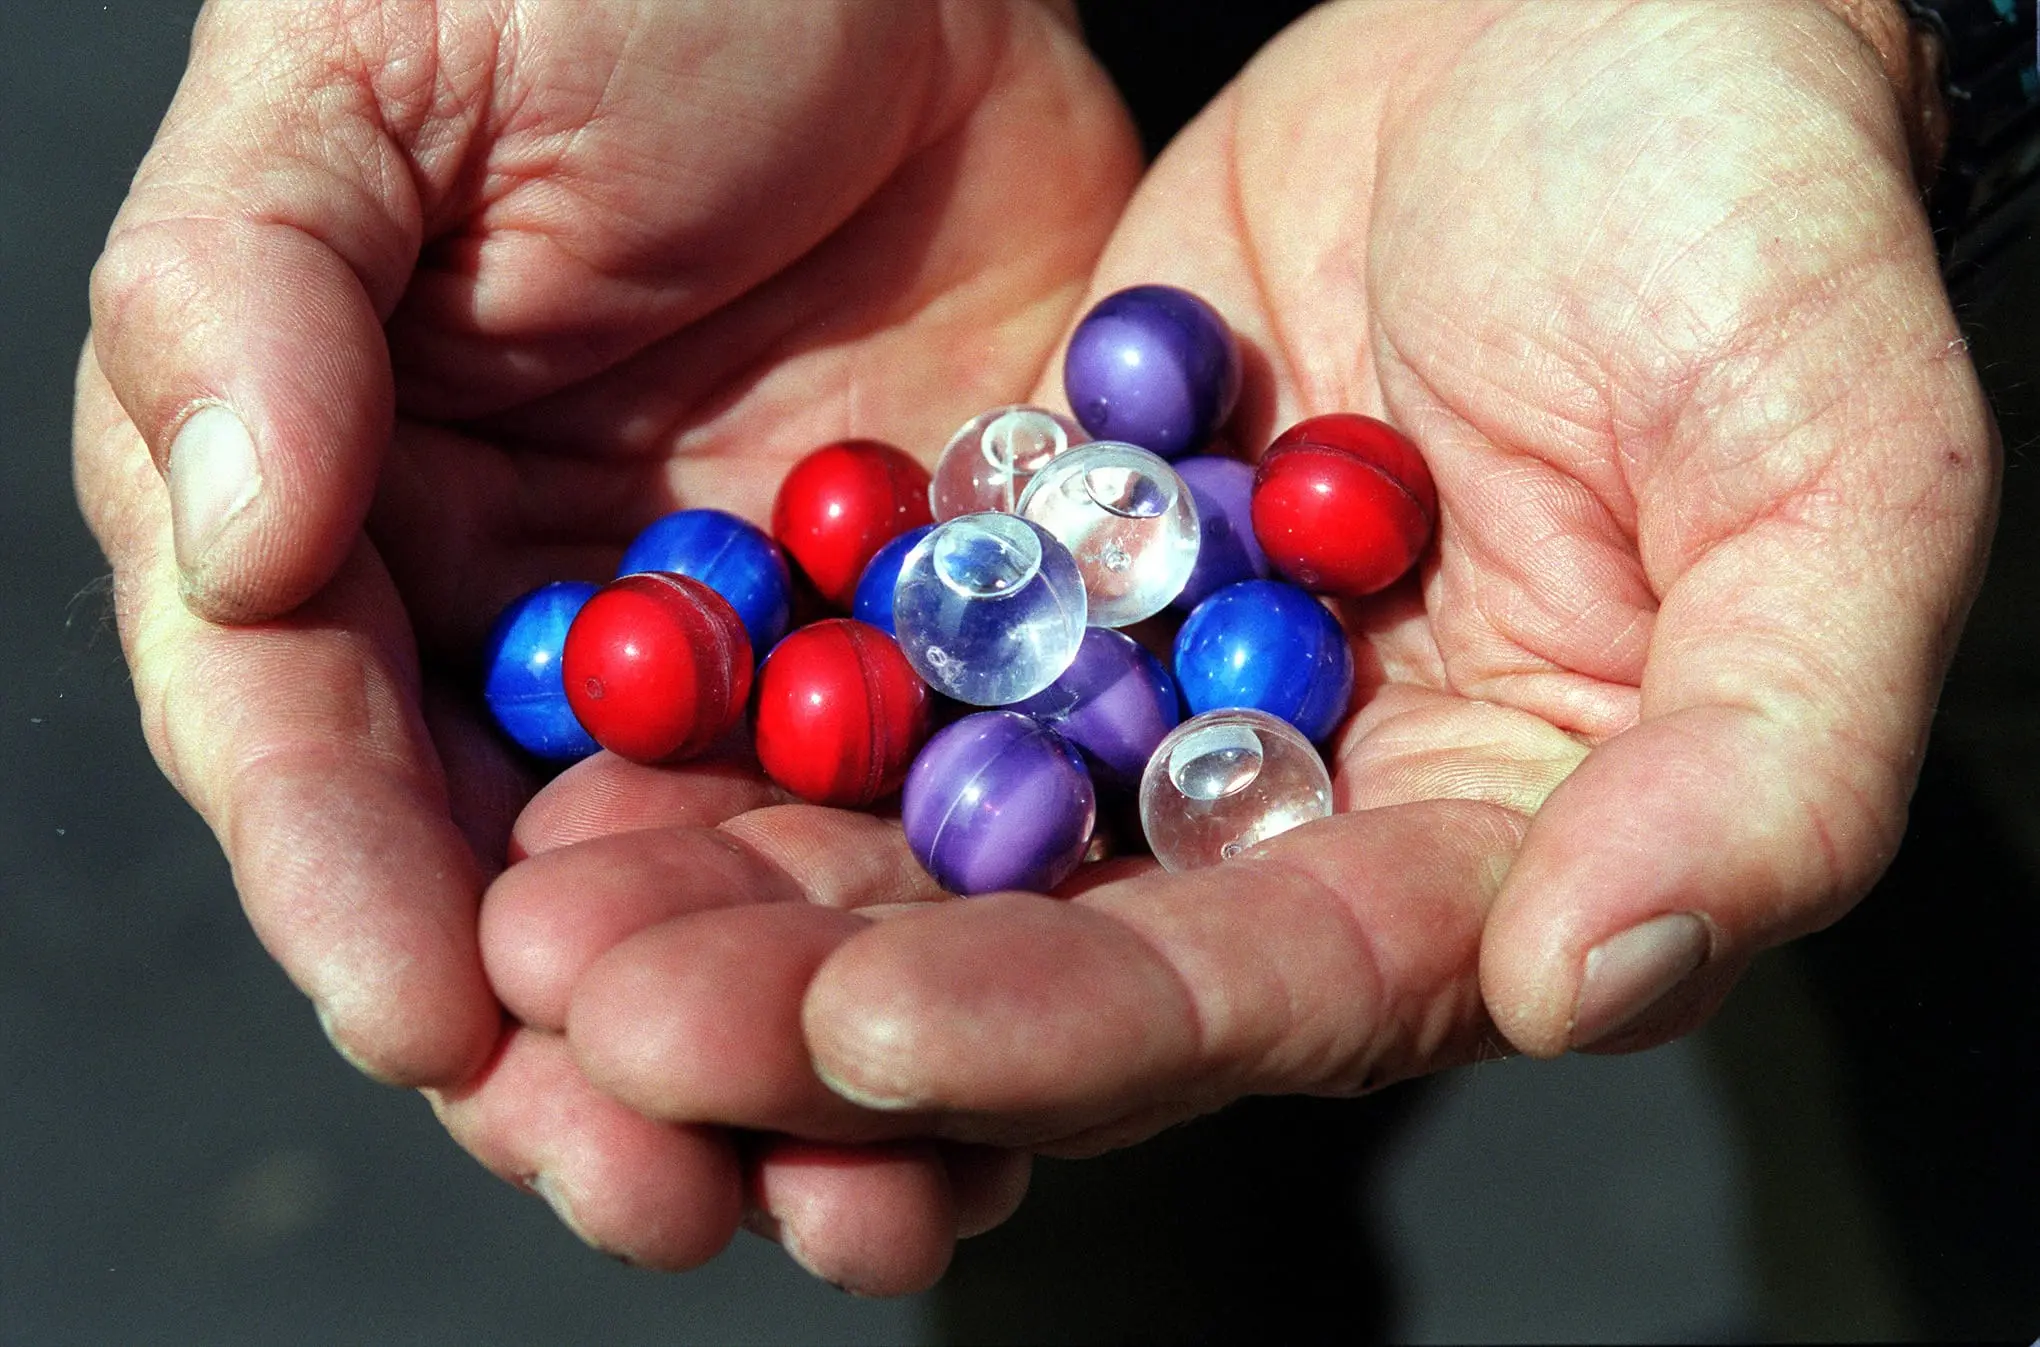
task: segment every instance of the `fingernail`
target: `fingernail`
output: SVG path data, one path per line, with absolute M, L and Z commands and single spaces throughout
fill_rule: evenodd
M 208 553 L 229 524 L 257 498 L 263 482 L 250 433 L 237 415 L 223 405 L 209 405 L 195 412 L 180 429 L 170 448 L 168 467 L 175 553 L 180 567 L 188 576 L 202 570 Z
M 1569 1040 L 1571 1047 L 1587 1047 L 1631 1023 L 1699 968 L 1709 955 L 1711 940 L 1706 920 L 1693 913 L 1673 913 L 1648 920 L 1602 942 L 1588 953 Z
M 571 1206 L 550 1175 L 541 1172 L 532 1175 L 527 1182 L 527 1186 L 546 1202 L 563 1225 L 585 1244 L 596 1247 L 579 1225 L 576 1220 Z
M 367 1062 L 355 1053 L 344 1040 L 330 1011 L 325 1005 L 314 1002 L 314 1010 L 321 1029 L 336 1052 L 352 1067 L 363 1075 L 380 1083 L 388 1083 L 380 1073 L 372 1069 Z
M 777 1241 L 781 1248 L 803 1271 L 837 1289 L 851 1295 L 863 1297 L 869 1294 L 844 1280 L 828 1275 L 803 1249 L 796 1235 L 781 1223 L 773 1221 L 773 1232 L 769 1237 Z
M 924 1106 L 924 1101 L 902 1094 L 891 1094 L 846 1081 L 826 1068 L 819 1060 L 811 1059 L 811 1065 L 821 1083 L 832 1092 L 858 1107 L 879 1112 L 905 1112 Z

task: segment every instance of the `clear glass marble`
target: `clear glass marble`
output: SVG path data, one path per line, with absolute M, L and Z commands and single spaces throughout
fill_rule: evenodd
M 995 511 L 1013 513 L 1031 477 L 1049 462 L 1072 447 L 1088 443 L 1090 438 L 1072 419 L 1040 407 L 1018 404 L 992 408 L 971 419 L 953 435 L 937 460 L 929 490 L 932 515 L 939 522 L 976 512 Z
M 1184 722 L 1164 738 L 1151 757 L 1142 780 L 1139 803 L 1142 826 L 1154 855 L 1166 870 L 1181 871 L 1214 865 L 1303 824 L 1332 814 L 1331 782 L 1324 761 L 1299 731 L 1278 717 L 1246 708 L 1211 711 Z
M 1196 563 L 1201 533 L 1194 497 L 1168 461 L 1135 445 L 1101 440 L 1060 455 L 1035 475 L 1019 503 L 1019 513 L 1061 541 L 1075 557 L 1086 588 L 1091 624 L 1106 627 L 1124 627 L 1161 611 L 1181 591 Z
M 904 559 L 894 594 L 894 634 L 912 666 L 933 688 L 957 700 L 980 706 L 1000 706 L 1032 695 L 1050 685 L 1076 658 L 1086 626 L 1086 594 L 1077 564 L 1067 548 L 1039 526 L 1012 514 L 983 512 L 940 523 Z

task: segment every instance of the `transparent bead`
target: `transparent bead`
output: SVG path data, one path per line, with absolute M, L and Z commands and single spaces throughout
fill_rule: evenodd
M 994 408 L 977 415 L 954 433 L 938 459 L 929 490 L 932 513 L 937 522 L 987 510 L 1012 513 L 1032 476 L 1059 454 L 1090 439 L 1072 419 L 1036 406 L 1018 404 Z
M 895 636 L 913 668 L 936 690 L 971 705 L 999 706 L 1033 695 L 1052 683 L 1075 659 L 1086 625 L 1086 597 L 1076 563 L 1067 549 L 1043 529 L 1015 515 L 987 512 L 963 516 L 936 526 L 904 559 L 894 594 Z
M 1019 513 L 1060 540 L 1076 558 L 1088 597 L 1090 623 L 1119 628 L 1157 613 L 1179 594 L 1195 565 L 1200 541 L 1200 525 L 1191 493 L 1167 460 L 1134 445 L 1100 440 L 1062 455 L 1036 474 L 1020 502 Z
M 1159 744 L 1143 775 L 1139 803 L 1142 825 L 1152 851 L 1165 870 L 1180 871 L 1215 865 L 1304 823 L 1330 816 L 1332 809 L 1331 782 L 1322 758 L 1300 732 L 1279 718 L 1249 708 L 1207 712 L 1182 723 Z

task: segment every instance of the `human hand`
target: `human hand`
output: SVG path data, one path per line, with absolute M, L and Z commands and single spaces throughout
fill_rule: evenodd
M 252 923 L 351 1060 L 382 1080 L 431 1087 L 449 1127 L 499 1173 L 539 1183 L 590 1240 L 645 1262 L 698 1262 L 729 1238 L 747 1171 L 755 1199 L 791 1172 L 715 1131 L 648 1124 L 589 1091 L 556 1040 L 504 1025 L 476 948 L 478 894 L 536 780 L 478 722 L 469 661 L 501 603 L 543 580 L 605 573 L 637 526 L 681 501 L 761 516 L 786 460 L 843 434 L 935 437 L 1044 363 L 1139 167 L 1122 111 L 1062 12 L 1041 4 L 798 3 L 773 8 L 672 3 L 383 5 L 217 0 L 201 18 L 185 83 L 116 223 L 93 282 L 94 332 L 79 373 L 76 470 L 83 509 L 114 566 L 119 621 L 152 751 L 222 839 Z M 929 1221 L 971 1223 L 969 1191 L 952 1201 L 941 1156 L 897 1150 L 807 1157 L 807 1256 L 827 1274 L 837 1267 L 828 1203 L 904 1174 Z M 723 771 L 696 777 L 687 807 L 710 822 L 771 798 L 755 775 Z M 888 1290 L 928 1273 L 897 1264 L 844 1271 Z
M 1443 502 L 1437 548 L 1416 584 L 1344 609 L 1364 677 L 1359 710 L 1335 746 L 1340 812 L 1218 870 L 1169 877 L 1122 861 L 1095 870 L 1067 902 L 1015 895 L 899 910 L 878 875 L 829 901 L 880 904 L 881 921 L 747 905 L 704 911 L 630 909 L 624 892 L 672 891 L 712 843 L 700 833 L 658 858 L 616 839 L 500 884 L 504 960 L 527 959 L 592 1081 L 646 1113 L 857 1137 L 893 1130 L 1079 1152 L 1120 1143 L 1247 1093 L 1358 1091 L 1510 1046 L 1536 1054 L 1646 1047 L 1699 1024 L 1756 952 L 1841 916 L 1895 848 L 1939 679 L 1983 563 L 1995 491 L 1994 432 L 1940 284 L 1908 164 L 1907 128 L 1872 51 L 1823 7 L 1707 3 L 1327 6 L 1278 39 L 1161 159 L 1130 206 L 1092 286 L 1176 282 L 1211 298 L 1260 356 L 1237 427 L 1248 444 L 1304 414 L 1344 409 L 1385 414 L 1426 448 Z M 545 969 L 533 955 L 541 877 L 604 933 Z M 820 875 L 863 851 L 781 815 L 774 836 Z M 761 990 L 733 1041 L 721 1006 L 736 968 Z

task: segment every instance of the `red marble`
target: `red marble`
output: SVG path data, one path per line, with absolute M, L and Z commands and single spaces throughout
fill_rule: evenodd
M 643 572 L 618 578 L 589 598 L 567 633 L 561 658 L 568 705 L 591 737 L 608 750 L 640 762 L 676 761 L 696 754 L 741 720 L 752 682 L 753 657 L 747 633 L 735 609 L 714 590 L 691 578 L 667 572 Z
M 772 534 L 830 604 L 847 611 L 864 568 L 878 550 L 901 533 L 931 522 L 928 469 L 897 448 L 873 440 L 847 440 L 826 445 L 797 462 L 780 487 L 772 515 Z
M 933 696 L 889 636 L 876 627 L 837 617 L 793 631 L 776 646 L 759 672 L 755 728 L 756 753 L 766 773 L 780 785 L 810 802 L 838 806 L 866 806 L 897 789 L 930 730 Z
M 1270 562 L 1284 577 L 1313 592 L 1359 597 L 1385 588 L 1406 573 L 1427 546 L 1437 518 L 1436 486 L 1415 444 L 1390 425 L 1362 414 L 1336 413 L 1300 421 L 1276 438 L 1257 468 L 1251 510 L 1254 533 Z

